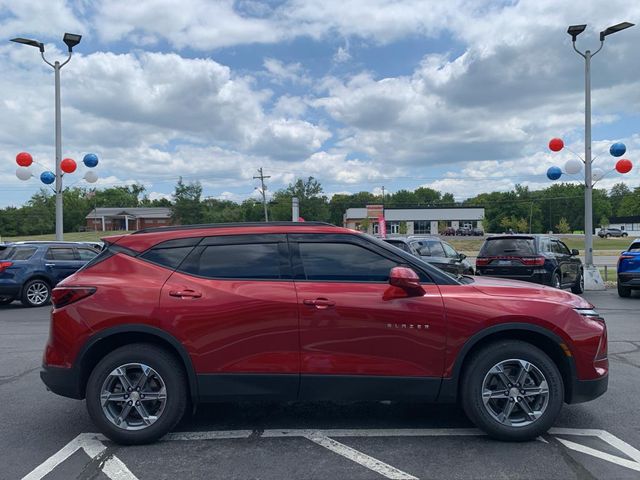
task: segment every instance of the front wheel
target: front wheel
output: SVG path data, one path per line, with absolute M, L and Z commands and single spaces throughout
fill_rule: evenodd
M 86 391 L 86 404 L 90 416 L 101 432 L 117 443 L 126 445 L 150 443 L 160 438 L 174 428 L 183 416 L 187 405 L 187 383 L 184 369 L 177 359 L 164 349 L 148 344 L 132 344 L 118 348 L 103 358 L 93 370 L 88 381 Z
M 553 274 L 551 281 L 551 286 L 555 288 L 560 289 L 561 287 L 561 282 L 559 274 L 557 272 Z
M 525 441 L 533 439 L 544 433 L 552 426 L 560 411 L 564 400 L 564 387 L 562 378 L 556 365 L 544 352 L 529 343 L 513 340 L 506 340 L 488 345 L 473 355 L 467 362 L 463 375 L 461 389 L 463 409 L 471 421 L 493 438 L 509 441 Z
M 627 232 L 621 234 L 622 237 L 626 237 L 629 235 L 626 233 Z

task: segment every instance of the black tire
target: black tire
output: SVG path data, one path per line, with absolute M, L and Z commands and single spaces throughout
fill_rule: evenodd
M 0 297 L 0 305 L 7 305 L 13 302 L 15 298 L 7 296 L 2 296 L 4 297 Z
M 27 282 L 23 285 L 21 300 L 22 304 L 27 307 L 38 307 L 46 305 L 50 302 L 51 294 L 51 287 L 44 279 L 34 279 Z M 43 292 L 42 300 L 35 300 L 32 291 L 34 289 Z
M 86 403 L 89 415 L 101 432 L 116 443 L 124 445 L 144 444 L 156 441 L 174 428 L 184 415 L 188 399 L 186 374 L 182 365 L 172 354 L 161 348 L 147 344 L 131 344 L 119 348 L 105 356 L 96 366 L 91 373 L 86 388 Z M 162 411 L 155 422 L 150 425 L 137 430 L 129 430 L 116 426 L 107 416 L 102 407 L 101 396 L 103 386 L 112 371 L 121 366 L 136 363 L 144 364 L 152 368 L 161 378 L 164 383 L 166 391 L 166 402 Z
M 610 232 L 609 234 L 608 232 L 605 236 L 607 237 L 605 238 L 610 238 L 611 236 Z
M 576 282 L 571 288 L 572 293 L 577 294 L 582 294 L 584 291 L 584 280 L 583 273 L 581 270 L 578 274 L 578 278 L 577 278 Z
M 562 407 L 564 400 L 564 386 L 562 377 L 555 363 L 542 351 L 536 347 L 526 342 L 514 340 L 502 340 L 488 345 L 476 352 L 466 361 L 461 384 L 461 404 L 466 414 L 473 423 L 493 438 L 506 441 L 526 441 L 534 439 L 548 430 L 554 423 Z M 509 361 L 513 359 L 521 359 L 533 365 L 543 374 L 548 386 L 548 394 L 546 407 L 539 417 L 527 425 L 515 426 L 502 423 L 491 415 L 483 400 L 483 383 L 490 370 L 503 361 Z M 518 410 L 513 406 L 515 412 L 525 412 L 519 405 Z
M 618 294 L 620 297 L 627 298 L 631 296 L 631 291 L 632 289 L 630 287 L 622 286 L 618 283 L 617 286 Z
M 629 235 L 626 233 L 627 232 L 621 234 L 622 237 L 626 237 Z
M 552 275 L 551 280 L 551 286 L 555 288 L 561 289 L 563 287 L 562 286 L 559 274 L 556 272 Z

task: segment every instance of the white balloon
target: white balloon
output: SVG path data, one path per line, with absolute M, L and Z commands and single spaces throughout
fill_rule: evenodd
M 592 171 L 592 177 L 593 181 L 598 181 L 602 179 L 604 177 L 605 173 L 601 168 L 594 168 Z
M 570 159 L 566 162 L 565 167 L 565 172 L 568 174 L 575 174 L 579 173 L 582 169 L 582 163 L 580 160 L 576 159 Z
M 16 170 L 16 174 L 17 178 L 23 181 L 29 180 L 32 176 L 32 173 L 30 168 L 26 167 L 18 167 Z
M 87 171 L 84 176 L 84 179 L 89 183 L 95 183 L 98 179 L 98 177 L 96 173 L 92 171 Z

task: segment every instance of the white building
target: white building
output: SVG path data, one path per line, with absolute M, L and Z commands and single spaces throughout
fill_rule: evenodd
M 363 208 L 348 208 L 343 217 L 343 225 L 354 230 L 365 230 L 364 226 L 370 234 L 380 234 L 378 220 L 382 214 L 386 225 L 386 234 L 397 234 L 406 229 L 406 235 L 421 234 L 437 234 L 446 227 L 458 228 L 465 226 L 483 229 L 482 223 L 485 212 L 483 207 L 448 207 L 444 208 L 434 207 L 406 208 L 385 208 L 381 205 L 368 205 Z
M 608 226 L 602 226 L 604 227 L 613 228 L 617 228 L 627 233 L 631 237 L 640 237 L 640 215 L 634 215 L 636 216 L 618 217 L 612 217 Z

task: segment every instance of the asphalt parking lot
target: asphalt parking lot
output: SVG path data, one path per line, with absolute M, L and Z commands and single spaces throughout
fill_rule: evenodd
M 611 373 L 608 393 L 591 403 L 565 406 L 553 430 L 536 441 L 516 445 L 491 440 L 474 428 L 457 406 L 391 403 L 217 404 L 201 406 L 195 415 L 185 419 L 174 433 L 157 444 L 137 447 L 120 447 L 97 435 L 82 402 L 63 398 L 46 391 L 38 376 L 43 347 L 48 333 L 48 308 L 25 309 L 18 302 L 0 309 L 0 479 L 154 479 L 177 478 L 274 479 L 290 478 L 303 479 L 374 479 L 378 478 L 465 479 L 485 478 L 532 479 L 640 479 L 640 417 L 638 410 L 640 395 L 640 295 L 636 292 L 631 299 L 619 299 L 614 289 L 585 295 L 606 317 L 609 330 Z

